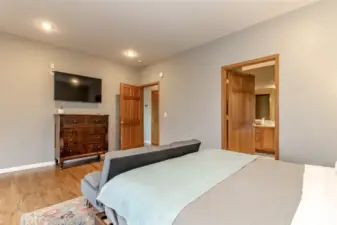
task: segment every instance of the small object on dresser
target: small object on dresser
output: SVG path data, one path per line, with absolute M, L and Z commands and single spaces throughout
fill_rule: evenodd
M 57 108 L 57 114 L 64 114 L 64 107 L 62 103 L 60 108 Z
M 64 109 L 62 108 L 58 108 L 57 110 L 57 114 L 64 114 Z

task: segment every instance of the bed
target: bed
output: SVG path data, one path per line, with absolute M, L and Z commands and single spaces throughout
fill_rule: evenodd
M 191 225 L 221 225 L 225 224 L 236 225 L 301 225 L 318 224 L 323 225 L 337 224 L 337 217 L 328 212 L 323 216 L 321 211 L 317 209 L 317 206 L 322 206 L 326 212 L 331 209 L 336 209 L 337 203 L 337 199 L 332 190 L 336 190 L 337 186 L 334 170 L 331 168 L 317 167 L 309 167 L 314 171 L 305 177 L 306 166 L 267 159 L 263 158 L 254 157 L 245 162 L 242 167 L 237 168 L 223 178 L 187 204 L 175 215 L 172 223 L 168 222 L 163 219 L 163 223 L 156 224 Z M 140 222 L 135 220 L 131 223 L 126 221 L 133 221 L 121 215 L 129 215 L 124 212 L 120 215 L 118 210 L 105 203 L 105 212 L 109 219 L 116 225 L 154 224 L 146 221 L 147 217 Z M 304 185 L 310 186 L 317 181 L 316 175 L 325 178 L 314 189 L 324 190 L 319 194 L 316 195 L 316 200 L 306 197 L 305 205 L 303 202 Z M 161 202 L 145 198 L 144 206 L 149 211 L 156 212 L 160 218 L 164 216 L 171 211 L 167 210 L 157 211 L 157 207 Z M 127 192 L 132 193 L 134 188 L 138 190 L 144 187 L 150 189 L 154 187 L 145 185 L 142 180 L 133 180 Z M 139 199 L 121 197 L 119 201 L 125 201 L 121 204 L 125 204 L 135 205 Z M 228 151 L 218 150 L 234 157 L 243 155 L 244 154 L 234 153 Z M 136 169 L 137 173 L 152 165 L 146 165 L 143 167 Z M 312 195 L 313 190 L 305 188 L 307 195 Z M 163 196 L 169 195 L 173 195 L 179 191 L 170 193 L 165 192 Z M 314 211 L 316 215 L 306 216 L 308 212 Z M 233 157 L 227 162 L 225 158 L 222 162 L 226 163 L 233 161 Z M 166 159 L 164 165 L 169 161 L 173 161 L 178 159 Z M 205 154 L 201 152 L 210 150 L 204 150 L 197 153 L 190 154 Z M 178 161 L 190 156 L 184 155 Z M 130 177 L 127 177 L 127 184 L 130 184 Z M 104 194 L 100 201 L 104 203 Z M 126 210 L 138 210 L 131 207 Z M 323 198 L 329 196 L 330 201 Z M 322 216 L 326 220 L 322 224 Z M 330 191 L 325 190 L 329 185 Z M 198 168 L 194 168 L 197 174 Z M 110 193 L 108 189 L 104 193 Z M 325 206 L 330 204 L 330 208 Z M 121 194 L 118 196 L 125 196 Z

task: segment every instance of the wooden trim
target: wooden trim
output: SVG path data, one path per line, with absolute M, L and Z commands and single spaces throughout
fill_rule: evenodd
M 143 88 L 153 86 L 159 85 L 160 82 L 158 81 L 156 82 L 154 82 L 140 85 L 139 87 Z
M 161 98 L 160 85 L 158 81 L 158 90 L 159 94 L 158 101 L 158 109 L 159 113 L 158 124 L 158 145 L 160 145 L 160 136 L 161 138 L 160 133 L 160 117 L 161 113 L 160 108 L 161 110 L 160 105 Z
M 274 54 L 276 55 L 272 55 L 263 57 L 250 60 L 237 63 L 232 64 L 225 66 L 222 67 L 223 70 L 227 70 L 236 69 L 245 66 L 247 66 L 260 63 L 271 61 L 275 60 L 275 67 L 276 65 L 276 58 L 278 58 L 279 54 Z
M 33 169 L 43 167 L 49 166 L 53 166 L 55 165 L 55 161 L 48 161 L 50 162 L 46 162 L 34 164 L 25 165 L 16 167 L 6 168 L 0 169 L 0 174 L 15 172 L 25 170 Z
M 227 114 L 226 116 L 227 108 L 227 103 L 226 105 L 227 98 L 226 87 L 225 89 L 227 82 L 227 72 L 226 70 L 222 70 L 221 73 L 222 73 L 221 80 L 221 105 L 222 109 L 221 114 L 221 121 L 222 127 L 221 125 L 222 133 L 222 144 L 221 142 L 222 149 L 227 149 L 227 141 L 226 143 L 225 138 L 227 135 L 227 124 L 226 126 L 227 118 Z
M 141 94 L 140 97 L 141 95 L 140 104 L 141 104 L 140 111 L 141 120 L 140 121 L 142 130 L 141 128 L 141 136 L 142 142 L 141 147 L 144 147 L 144 120 L 144 88 L 142 87 L 139 89 L 141 90 Z
M 276 89 L 275 92 L 275 135 L 274 139 L 275 143 L 275 159 L 278 160 L 279 160 L 279 129 L 280 125 L 279 118 L 279 88 L 280 90 L 279 81 L 279 55 L 275 55 L 275 67 L 274 76 Z
M 275 135 L 274 139 L 275 147 L 275 159 L 279 161 L 279 54 L 274 54 L 276 55 L 272 55 L 259 58 L 241 62 L 232 64 L 231 65 L 223 66 L 221 70 L 221 104 L 222 108 L 221 117 L 221 128 L 222 130 L 221 145 L 223 149 L 226 149 L 227 143 L 226 139 L 227 133 L 226 135 L 227 130 L 226 105 L 227 98 L 226 89 L 227 71 L 255 64 L 271 61 L 276 61 L 274 66 L 275 70 L 274 72 L 275 84 L 276 89 L 275 90 Z
M 255 91 L 255 95 L 269 95 L 267 94 L 271 95 L 274 93 L 272 92 L 276 89 L 258 89 L 256 90 Z
M 123 150 L 123 145 L 122 141 L 123 143 L 122 136 L 122 117 L 121 113 L 122 111 L 122 107 L 124 107 L 123 102 L 123 98 L 124 92 L 122 86 L 123 88 L 123 84 L 121 83 L 120 82 L 120 86 L 119 90 L 120 88 L 119 105 L 119 138 L 118 136 L 119 140 L 119 146 L 120 150 Z
M 159 113 L 159 90 L 151 90 L 151 120 L 152 120 L 153 116 L 152 113 L 152 109 L 153 105 L 152 98 L 154 96 L 152 96 L 154 92 L 158 92 L 158 115 Z M 155 145 L 157 144 L 153 144 L 152 135 L 153 130 L 152 123 L 153 125 L 152 121 L 149 121 L 151 122 L 151 145 Z M 159 128 L 158 130 L 158 140 L 159 138 Z M 159 124 L 159 117 L 158 119 L 158 126 Z M 159 139 L 158 141 L 158 146 L 159 144 Z M 158 116 L 160 116 L 159 114 Z
M 154 82 L 145 84 L 139 86 L 141 89 L 141 105 L 142 103 L 141 112 L 141 118 L 142 116 L 141 123 L 143 128 L 142 131 L 142 139 L 144 143 L 144 88 L 154 86 L 158 86 L 159 97 L 158 101 L 159 107 L 159 119 L 158 124 L 159 128 L 158 133 L 159 138 L 158 143 L 160 146 L 160 114 L 161 116 L 160 107 L 160 98 L 161 100 L 160 91 L 160 81 L 156 81 L 158 82 Z

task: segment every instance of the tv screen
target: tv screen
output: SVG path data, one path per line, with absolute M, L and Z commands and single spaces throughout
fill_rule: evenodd
M 72 74 L 62 72 L 54 71 L 54 100 L 66 101 L 89 102 L 96 103 L 100 103 L 102 99 L 101 91 L 102 85 L 102 80 L 100 79 L 88 77 Z

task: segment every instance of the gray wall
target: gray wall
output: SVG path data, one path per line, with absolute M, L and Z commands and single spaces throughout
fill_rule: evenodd
M 61 105 L 61 102 L 54 102 L 53 81 L 53 75 L 50 74 L 50 62 L 55 63 L 55 70 L 101 78 L 103 79 L 102 88 L 102 104 L 82 103 L 64 103 L 65 113 L 101 113 L 110 115 L 110 128 L 109 130 L 110 150 L 115 149 L 116 144 L 116 95 L 119 94 L 119 86 L 120 82 L 132 83 L 136 84 L 140 82 L 139 74 L 133 70 L 106 60 L 75 53 L 36 42 L 31 41 L 4 34 L 0 34 L 0 146 L 0 169 L 5 168 L 49 161 L 54 161 L 54 140 L 53 115 L 56 111 L 56 107 Z
M 237 62 L 256 58 L 276 53 L 280 53 L 280 159 L 288 161 L 313 164 L 332 165 L 337 159 L 337 76 L 335 69 L 333 69 L 337 59 L 337 0 L 326 0 L 225 37 L 194 49 L 149 67 L 142 71 L 142 82 L 145 83 L 158 80 L 158 73 L 162 71 L 165 77 L 161 80 L 161 117 L 160 136 L 162 144 L 187 138 L 199 138 L 203 143 L 203 148 L 221 148 L 221 88 L 220 71 L 222 66 Z M 167 110 L 168 118 L 162 117 Z

